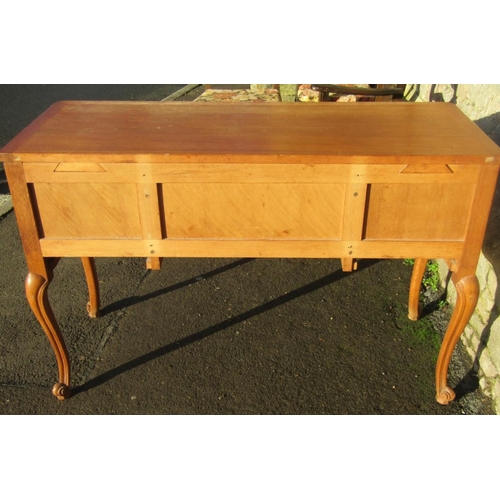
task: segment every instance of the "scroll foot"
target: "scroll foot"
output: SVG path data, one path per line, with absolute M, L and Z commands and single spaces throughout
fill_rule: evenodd
M 455 392 L 451 388 L 447 386 L 441 392 L 437 394 L 436 399 L 437 402 L 443 405 L 447 405 L 451 400 L 452 402 L 455 398 Z
M 428 260 L 426 259 L 415 259 L 411 280 L 410 287 L 408 306 L 408 316 L 410 320 L 414 321 L 418 320 L 421 310 L 419 299 L 420 297 L 420 292 L 423 276 L 425 272 Z
M 64 400 L 70 397 L 71 395 L 71 391 L 70 387 L 64 384 L 60 383 L 56 383 L 53 387 L 52 392 L 55 397 L 59 400 Z
M 81 259 L 83 264 L 84 270 L 89 292 L 89 301 L 87 304 L 87 312 L 91 318 L 96 318 L 99 314 L 100 300 L 99 287 L 96 268 L 94 258 L 85 257 Z
M 452 354 L 460 336 L 468 323 L 475 309 L 478 300 L 479 292 L 479 285 L 476 275 L 469 275 L 458 280 L 453 278 L 457 293 L 457 298 L 456 305 L 442 343 L 438 357 L 436 368 L 436 400 L 442 404 L 447 404 L 454 399 L 455 395 L 454 391 L 450 389 L 447 383 L 447 375 Z
M 57 361 L 59 376 L 59 383 L 54 387 L 53 392 L 59 400 L 69 396 L 70 378 L 70 365 L 69 356 L 62 336 L 48 301 L 47 290 L 49 281 L 42 276 L 32 273 L 28 273 L 25 282 L 26 295 L 30 306 L 47 336 L 52 346 Z

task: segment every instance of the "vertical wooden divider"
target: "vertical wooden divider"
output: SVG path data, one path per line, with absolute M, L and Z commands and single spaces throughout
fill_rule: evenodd
M 137 194 L 139 211 L 141 226 L 141 235 L 144 240 L 158 240 L 162 239 L 162 234 L 160 214 L 160 207 L 158 193 L 158 188 L 156 183 L 147 183 L 143 184 L 139 183 L 137 186 Z M 161 270 L 161 258 L 152 255 L 147 258 L 146 265 L 149 270 Z
M 368 184 L 347 184 L 345 194 L 344 206 L 341 237 L 342 241 L 361 241 L 363 234 L 365 211 Z M 349 272 L 357 269 L 357 264 L 354 260 L 354 258 L 341 258 L 342 268 L 343 272 Z

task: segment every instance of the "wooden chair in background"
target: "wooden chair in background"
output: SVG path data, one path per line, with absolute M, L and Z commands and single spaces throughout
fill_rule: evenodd
M 403 99 L 406 84 L 348 84 L 344 85 L 330 84 L 301 84 L 298 89 L 297 96 L 297 100 L 304 102 L 321 102 L 325 101 L 340 102 L 371 101 L 390 101 Z

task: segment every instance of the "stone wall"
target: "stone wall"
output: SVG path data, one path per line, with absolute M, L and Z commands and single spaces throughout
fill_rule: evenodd
M 497 414 L 500 414 L 500 319 L 500 292 L 498 288 L 498 276 L 500 276 L 500 188 L 497 187 L 484 244 L 477 271 L 480 288 L 480 296 L 475 313 L 461 338 L 474 363 L 474 369 L 477 373 L 480 385 L 484 393 L 492 397 Z M 500 84 L 412 84 L 407 87 L 406 98 L 412 101 L 438 101 L 453 102 L 491 138 L 500 146 Z M 443 286 L 447 286 L 448 301 L 454 305 L 456 295 L 453 285 L 449 283 L 448 269 L 444 262 L 440 262 L 440 271 Z

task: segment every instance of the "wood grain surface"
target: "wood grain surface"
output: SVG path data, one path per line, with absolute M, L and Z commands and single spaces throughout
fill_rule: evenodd
M 169 156 L 197 155 L 196 161 L 207 161 L 205 157 L 240 156 L 248 160 L 270 155 L 308 161 L 308 156 L 327 162 L 335 155 L 335 162 L 375 160 L 382 155 L 385 159 L 422 160 L 428 159 L 471 163 L 499 160 L 500 149 L 476 127 L 471 127 L 470 121 L 455 105 L 447 103 L 318 103 L 306 106 L 302 103 L 264 103 L 258 106 L 248 103 L 223 104 L 219 103 L 165 102 L 111 102 L 61 101 L 51 107 L 0 151 L 0 161 L 27 161 L 71 158 L 75 162 L 103 159 L 110 161 L 136 161 L 142 158 L 152 161 L 168 161 Z

